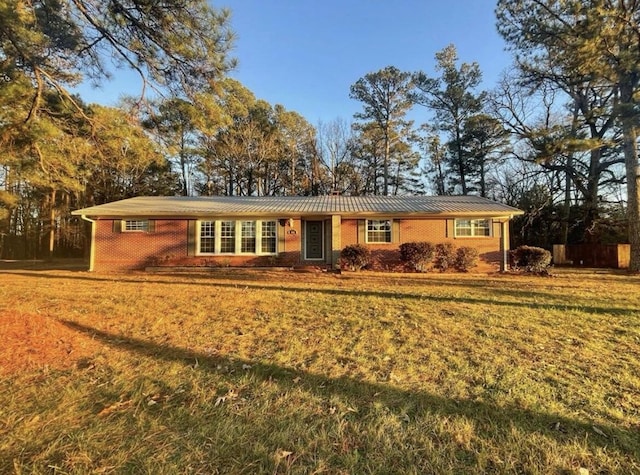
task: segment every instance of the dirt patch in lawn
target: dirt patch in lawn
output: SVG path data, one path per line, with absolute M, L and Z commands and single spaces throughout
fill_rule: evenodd
M 54 318 L 34 314 L 12 313 L 0 314 L 0 375 L 8 375 L 31 369 L 65 369 L 81 364 L 85 360 L 95 354 L 100 347 L 99 343 L 87 336 L 77 333 Z

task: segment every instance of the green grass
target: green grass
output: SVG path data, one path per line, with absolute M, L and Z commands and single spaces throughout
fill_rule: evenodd
M 615 274 L 565 271 L 547 279 L 520 276 L 384 274 L 315 275 L 280 272 L 221 272 L 208 275 L 105 275 L 63 271 L 0 271 L 0 319 L 11 314 L 57 322 L 76 339 L 64 342 L 83 354 L 69 367 L 36 366 L 4 377 L 0 383 L 0 473 L 303 473 L 518 473 L 537 474 L 560 473 L 640 473 L 640 277 Z M 12 341 L 7 333 L 0 336 L 0 345 Z

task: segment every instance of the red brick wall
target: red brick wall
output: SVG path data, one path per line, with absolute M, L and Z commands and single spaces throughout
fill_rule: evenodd
M 98 220 L 96 223 L 94 271 L 120 271 L 140 269 L 150 266 L 176 265 L 193 266 L 290 266 L 300 262 L 301 235 L 301 220 L 294 220 L 292 228 L 286 225 L 284 235 L 284 251 L 277 256 L 188 256 L 188 224 L 187 220 L 173 219 L 169 220 L 155 220 L 155 232 L 114 232 L 113 220 Z
M 454 237 L 454 219 L 406 219 L 398 220 L 400 224 L 399 231 L 400 241 L 387 244 L 373 244 L 361 243 L 370 248 L 378 266 L 390 268 L 400 265 L 399 246 L 401 242 L 426 241 L 435 244 L 446 242 L 451 242 L 457 247 L 469 246 L 478 249 L 481 258 L 477 270 L 487 271 L 499 268 L 500 259 L 500 223 L 493 223 L 493 237 L 478 237 L 474 238 L 464 237 Z M 358 219 L 342 219 L 342 247 L 358 243 Z
M 98 220 L 96 224 L 95 245 L 95 258 L 94 271 L 115 271 L 137 269 L 142 269 L 167 256 L 187 256 L 187 220 L 155 220 L 155 232 L 114 232 L 112 220 Z
M 292 228 L 287 224 L 284 230 L 284 251 L 277 256 L 188 256 L 187 245 L 187 220 L 167 219 L 155 220 L 155 232 L 113 232 L 113 220 L 98 220 L 96 223 L 94 271 L 118 271 L 140 269 L 154 265 L 217 266 L 289 266 L 305 262 L 301 260 L 302 236 L 302 220 L 294 220 Z M 457 247 L 468 246 L 477 248 L 480 254 L 481 265 L 476 270 L 490 270 L 498 267 L 500 260 L 500 224 L 494 223 L 493 236 L 485 238 L 454 238 L 454 219 L 400 219 L 399 237 L 401 241 L 388 244 L 366 244 L 372 251 L 380 268 L 394 268 L 400 264 L 398 249 L 400 242 L 427 241 L 433 244 L 444 242 L 453 242 Z M 341 229 L 341 247 L 358 243 L 358 219 L 343 219 Z

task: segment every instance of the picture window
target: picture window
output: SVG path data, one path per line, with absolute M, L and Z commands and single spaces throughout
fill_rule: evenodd
M 199 230 L 197 250 L 198 254 L 277 254 L 277 221 L 243 221 L 227 220 L 223 221 L 203 220 L 199 222 Z

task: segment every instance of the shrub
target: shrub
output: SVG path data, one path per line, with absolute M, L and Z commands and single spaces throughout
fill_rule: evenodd
M 455 263 L 455 267 L 458 271 L 463 272 L 468 272 L 469 270 L 477 265 L 479 254 L 478 250 L 472 247 L 463 246 L 457 249 Z
M 355 245 L 350 245 L 343 248 L 340 255 L 341 263 L 353 271 L 357 271 L 368 266 L 371 262 L 371 253 L 369 248 L 359 244 L 353 244 Z
M 455 251 L 455 247 L 452 243 L 446 242 L 448 243 L 438 243 L 435 247 L 434 267 L 438 269 L 443 273 L 451 267 L 455 265 L 456 258 Z
M 434 247 L 431 243 L 425 242 L 410 242 L 408 243 L 404 243 L 400 245 L 400 253 L 401 261 L 407 266 L 413 270 L 420 272 L 424 272 L 432 260 L 434 255 Z
M 520 246 L 513 251 L 512 255 L 514 266 L 517 268 L 523 269 L 528 272 L 539 273 L 545 273 L 550 264 L 552 257 L 550 252 L 547 250 L 542 248 L 530 246 Z

